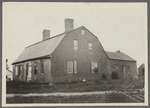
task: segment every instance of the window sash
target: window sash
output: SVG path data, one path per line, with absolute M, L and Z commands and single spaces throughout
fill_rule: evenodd
M 67 72 L 68 74 L 72 74 L 73 72 L 73 61 L 67 61 Z
M 38 63 L 36 62 L 34 62 L 34 74 L 37 74 L 37 67 Z
M 18 66 L 16 66 L 15 69 L 15 75 L 18 75 Z
M 95 71 L 97 74 L 98 70 L 98 62 L 96 62 L 96 63 L 92 61 L 91 64 L 91 68 L 92 74 L 95 74 Z
M 88 44 L 88 48 L 91 52 L 92 48 L 92 43 L 90 41 Z
M 40 62 L 41 66 L 41 73 L 44 73 L 44 60 L 41 60 L 41 64 Z
M 81 34 L 84 35 L 85 34 L 84 30 L 81 30 Z
M 78 50 L 78 40 L 74 40 L 74 49 L 75 51 Z

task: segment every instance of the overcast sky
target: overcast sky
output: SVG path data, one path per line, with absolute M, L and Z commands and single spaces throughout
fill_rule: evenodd
M 142 63 L 146 63 L 146 58 L 147 28 L 147 3 L 65 3 L 39 2 L 26 2 L 28 3 L 22 2 L 18 3 L 16 2 L 10 3 L 12 2 L 3 2 L 3 59 L 5 64 L 6 58 L 8 59 L 8 63 L 11 71 L 12 69 L 11 63 L 15 61 L 15 60 L 23 50 L 25 47 L 40 41 L 42 40 L 42 33 L 43 29 L 47 29 L 51 30 L 51 37 L 64 32 L 64 19 L 69 18 L 74 19 L 74 27 L 76 28 L 82 26 L 84 26 L 94 34 L 97 36 L 105 51 L 110 51 L 114 52 L 118 50 L 125 53 L 137 61 L 138 68 Z

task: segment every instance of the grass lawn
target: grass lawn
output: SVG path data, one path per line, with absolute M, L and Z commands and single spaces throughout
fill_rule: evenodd
M 54 96 L 38 97 L 39 96 L 31 97 L 21 97 L 17 96 L 12 98 L 7 98 L 6 100 L 7 104 L 14 103 L 134 103 L 135 101 L 124 95 L 123 94 L 111 93 L 111 94 L 95 95 L 91 95 L 75 96 Z
M 54 85 L 44 84 L 33 83 L 17 82 L 7 82 L 6 91 L 7 95 L 9 93 L 16 93 L 14 94 L 19 93 L 23 94 L 30 93 L 44 93 L 61 92 L 79 92 L 96 91 L 101 91 L 112 90 L 114 89 L 114 85 L 113 82 L 108 82 L 102 81 L 104 82 L 78 82 L 66 83 L 52 84 Z
M 6 85 L 6 92 L 7 94 L 11 93 L 14 94 L 18 94 L 35 93 L 45 93 L 62 92 L 81 92 L 98 91 L 103 91 L 116 90 L 126 88 L 131 88 L 131 86 L 137 82 L 138 82 L 139 85 L 139 82 L 135 80 L 136 81 L 130 82 L 131 81 L 126 82 L 122 82 L 117 80 L 99 80 L 101 81 L 93 82 L 77 82 L 63 83 L 59 83 L 51 85 L 47 84 L 32 83 L 18 82 L 13 81 L 11 82 L 7 82 Z M 141 82 L 140 87 L 141 89 L 143 86 L 143 81 L 139 81 Z

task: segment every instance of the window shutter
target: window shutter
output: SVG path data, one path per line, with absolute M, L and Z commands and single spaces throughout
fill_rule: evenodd
M 74 61 L 74 73 L 77 73 L 77 61 Z

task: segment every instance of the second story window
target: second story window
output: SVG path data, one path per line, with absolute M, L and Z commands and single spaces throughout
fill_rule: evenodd
M 41 73 L 44 73 L 44 60 L 42 60 L 40 61 L 41 67 Z
M 89 51 L 92 51 L 92 43 L 90 42 L 89 41 L 88 46 Z
M 81 34 L 84 35 L 85 34 L 84 30 L 81 30 Z
M 77 51 L 78 49 L 78 40 L 74 40 L 74 51 Z

